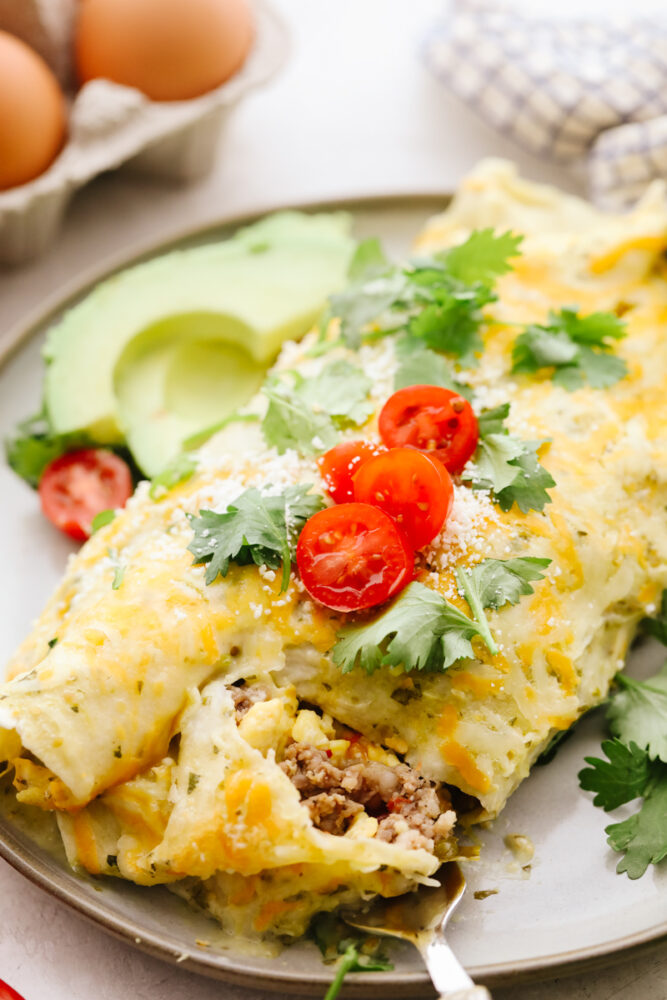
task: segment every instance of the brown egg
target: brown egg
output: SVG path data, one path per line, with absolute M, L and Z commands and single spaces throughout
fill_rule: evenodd
M 240 68 L 250 47 L 253 36 L 253 19 L 247 0 L 82 0 L 76 30 L 76 60 L 80 83 L 100 77 L 137 88 L 153 100 L 162 101 L 183 100 L 199 96 L 219 86 Z
M 42 58 L 22 41 L 7 32 L 0 31 L 0 191 L 24 184 L 46 171 L 62 147 L 66 132 L 66 110 L 64 96 L 54 75 Z

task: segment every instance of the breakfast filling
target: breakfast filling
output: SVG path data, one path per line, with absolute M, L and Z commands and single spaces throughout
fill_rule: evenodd
M 410 767 L 403 763 L 392 766 L 368 760 L 353 760 L 340 766 L 331 763 L 331 752 L 304 744 L 292 743 L 287 748 L 281 767 L 292 781 L 309 811 L 312 821 L 319 828 L 335 835 L 355 831 L 408 849 L 421 848 L 431 851 L 452 832 L 456 819 L 445 790 L 421 777 Z
M 313 739 L 321 740 L 328 730 L 332 737 L 322 747 L 290 737 L 277 756 L 281 769 L 290 778 L 316 827 L 329 834 L 371 837 L 409 849 L 423 848 L 443 858 L 452 854 L 452 846 L 446 842 L 451 837 L 456 821 L 449 792 L 444 785 L 427 780 L 391 752 L 369 744 L 360 734 L 324 717 L 321 712 L 310 707 L 302 707 L 297 716 L 303 723 L 307 718 Z M 235 685 L 230 688 L 237 724 L 241 723 L 253 706 L 267 701 L 271 695 L 268 685 L 256 683 Z M 384 757 L 385 761 L 369 758 L 370 754 Z

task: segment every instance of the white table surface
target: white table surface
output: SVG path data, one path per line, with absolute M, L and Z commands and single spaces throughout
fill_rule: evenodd
M 441 6 L 433 0 L 273 0 L 290 25 L 294 42 L 290 60 L 282 75 L 236 110 L 221 141 L 218 167 L 205 181 L 186 189 L 166 187 L 123 173 L 104 176 L 76 196 L 60 239 L 47 255 L 25 269 L 0 272 L 0 335 L 57 290 L 90 267 L 126 249 L 232 214 L 301 201 L 384 193 L 445 192 L 454 188 L 463 173 L 482 155 L 513 157 L 527 175 L 577 190 L 577 182 L 562 171 L 523 153 L 442 91 L 421 66 L 417 55 L 419 38 Z M 260 994 L 199 978 L 146 957 L 88 925 L 0 862 L 0 975 L 30 1000 L 214 1000 L 260 1000 Z M 647 956 L 564 979 L 494 991 L 498 1000 L 667 1000 L 667 944 Z M 576 10 L 603 16 L 611 9 L 627 9 L 626 0 L 560 0 L 558 13 Z M 633 8 L 655 9 L 662 0 L 635 0 Z M 381 979 L 369 981 L 374 995 L 383 996 Z M 551 8 L 545 0 L 532 0 L 532 8 Z

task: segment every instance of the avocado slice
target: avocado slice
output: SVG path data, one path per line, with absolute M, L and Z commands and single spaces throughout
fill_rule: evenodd
M 82 433 L 97 443 L 118 443 L 126 438 L 142 470 L 150 475 L 161 469 L 190 434 L 227 416 L 253 394 L 284 340 L 301 337 L 319 317 L 329 295 L 343 286 L 355 244 L 350 235 L 351 219 L 346 213 L 308 214 L 282 211 L 243 229 L 226 241 L 173 252 L 121 272 L 100 284 L 50 329 L 44 351 L 46 362 L 45 403 L 54 434 Z
M 117 363 L 115 374 L 115 387 L 119 421 L 124 428 L 126 441 L 138 465 L 145 474 L 152 477 L 162 471 L 182 449 L 183 442 L 198 431 L 210 427 L 238 409 L 258 390 L 265 376 L 266 364 L 257 362 L 248 351 L 238 344 L 215 337 L 196 339 L 191 328 L 187 337 L 157 337 L 152 331 L 132 340 Z

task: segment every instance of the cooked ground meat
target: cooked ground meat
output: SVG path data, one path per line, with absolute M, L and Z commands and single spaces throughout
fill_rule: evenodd
M 370 761 L 354 761 L 342 768 L 331 763 L 325 751 L 306 744 L 292 743 L 287 749 L 281 767 L 292 781 L 308 807 L 315 825 L 328 832 L 340 834 L 344 833 L 353 817 L 363 809 L 378 820 L 377 838 L 406 847 L 433 849 L 435 840 L 448 834 L 455 823 L 455 814 L 445 808 L 449 803 L 443 803 L 434 784 L 421 777 L 409 766 L 402 763 L 393 767 Z
M 326 832 L 339 835 L 344 833 L 350 819 L 363 810 L 363 806 L 338 792 L 324 792 L 309 797 L 305 801 L 314 825 Z
M 261 685 L 251 685 L 233 686 L 229 689 L 234 703 L 237 725 L 253 704 L 261 701 L 265 701 L 267 697 L 267 690 Z

